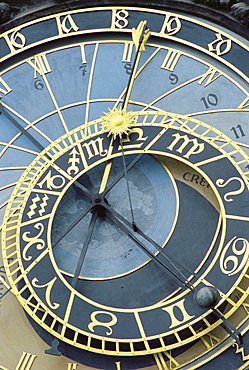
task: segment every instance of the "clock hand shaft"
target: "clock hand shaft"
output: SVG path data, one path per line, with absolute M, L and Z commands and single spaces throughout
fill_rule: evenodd
M 33 135 L 32 135 L 19 124 L 0 104 L 0 113 L 2 113 L 18 130 L 32 143 L 36 146 L 39 151 L 42 151 L 46 148 L 41 144 L 40 144 L 38 140 L 37 141 Z M 76 186 L 80 188 L 89 199 L 92 199 L 92 193 L 81 184 L 80 183 L 80 182 L 76 180 L 74 183 Z M 50 157 L 49 153 L 45 153 L 44 156 L 48 157 L 51 161 L 52 157 Z
M 124 170 L 124 175 L 126 183 L 127 190 L 129 203 L 130 207 L 132 223 L 134 230 L 135 232 L 136 230 L 136 225 L 134 215 L 132 204 L 131 197 L 130 189 L 129 185 L 127 172 L 124 153 L 122 142 L 120 139 L 120 143 L 122 151 L 122 158 Z
M 144 154 L 145 153 L 141 153 L 135 157 L 133 161 L 126 166 L 126 169 L 123 170 L 111 184 L 107 187 L 103 193 L 103 195 L 106 195 L 120 180 L 125 174 L 126 173 L 133 167 Z
M 219 310 L 214 307 L 213 308 L 213 316 L 215 316 L 222 320 L 223 322 L 221 325 L 225 331 L 235 339 L 239 346 L 242 346 L 243 344 L 243 338 L 241 335 L 240 331 L 227 319 L 225 317 Z
M 99 194 L 103 193 L 105 191 L 106 187 L 108 181 L 112 166 L 113 162 L 112 158 L 111 160 L 108 160 L 105 168 L 103 176 L 101 182 L 99 190 Z
M 145 51 L 145 47 L 144 46 L 148 39 L 150 35 L 150 33 L 148 29 L 146 29 L 146 21 L 141 21 L 143 22 L 140 22 L 137 28 L 132 30 L 133 41 L 136 47 L 136 53 L 129 80 L 123 102 L 121 108 L 124 110 L 128 109 L 127 108 L 135 78 L 138 67 L 139 61 L 140 61 L 141 53 Z
M 131 93 L 135 78 L 135 76 L 139 62 L 141 54 L 141 53 L 138 48 L 138 50 L 136 54 L 134 63 L 132 69 L 131 74 L 129 79 L 128 84 L 124 98 L 121 108 L 124 110 L 126 110 L 128 105 L 128 102 L 130 98 Z
M 60 237 L 52 246 L 53 249 L 73 228 L 74 227 L 87 215 L 95 205 L 96 204 L 90 204 L 84 213 L 79 216 L 63 233 Z
M 135 231 L 151 244 L 158 250 L 161 254 L 174 268 L 177 272 L 182 278 L 183 282 L 184 280 L 186 285 L 192 290 L 194 290 L 194 288 L 190 282 L 188 280 L 183 274 L 175 265 L 170 259 L 170 258 L 165 252 L 161 246 L 148 236 L 136 225 L 136 230 L 134 230 L 134 225 L 135 224 L 131 223 L 114 210 L 110 206 L 106 205 L 105 208 L 109 207 L 108 208 L 108 209 L 114 216 L 115 217 L 128 226 Z M 192 272 L 188 272 L 195 276 L 197 275 Z M 186 269 L 186 268 L 180 265 L 182 267 Z
M 106 208 L 105 213 L 121 230 L 129 237 L 134 241 L 136 245 L 161 267 L 162 267 L 179 281 L 180 281 L 184 288 L 186 284 L 185 280 L 181 279 L 178 275 L 171 270 L 159 259 L 144 246 L 130 231 L 125 225 L 121 222 L 107 209 Z M 193 290 L 192 286 L 191 289 L 188 285 L 186 286 L 192 290 Z
M 94 193 L 93 193 L 83 185 L 81 183 L 79 180 L 75 180 L 73 184 L 77 186 L 88 198 L 91 202 L 94 199 L 95 195 Z
M 79 258 L 78 263 L 76 267 L 71 286 L 75 288 L 78 280 L 86 254 L 89 244 L 91 240 L 92 234 L 97 220 L 98 214 L 98 209 L 94 209 L 93 212 L 88 229 L 88 230 Z
M 16 127 L 23 135 L 27 137 L 29 141 L 33 143 L 39 150 L 39 151 L 43 151 L 45 149 L 30 133 L 22 127 L 22 125 L 17 122 L 0 104 L 0 112 Z

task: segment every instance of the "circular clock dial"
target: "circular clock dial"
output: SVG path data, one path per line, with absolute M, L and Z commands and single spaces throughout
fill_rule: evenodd
M 27 24 L 24 28 L 5 33 L 0 40 L 2 67 L 0 78 L 1 189 L 2 255 L 5 273 L 14 294 L 31 319 L 32 324 L 43 339 L 66 355 L 72 350 L 73 360 L 89 366 L 101 363 L 102 368 L 123 370 L 148 366 L 167 367 L 173 358 L 177 369 L 191 363 L 196 368 L 202 365 L 202 357 L 217 346 L 226 349 L 228 333 L 222 326 L 223 318 L 239 329 L 245 322 L 248 314 L 240 308 L 248 302 L 248 211 L 244 205 L 248 203 L 248 67 L 242 60 L 249 48 L 241 42 L 211 26 L 181 15 L 141 9 L 94 8 L 53 16 Z M 30 28 L 46 25 L 49 33 L 41 40 L 29 39 Z M 214 344 L 205 344 L 210 337 L 215 337 Z M 58 37 L 53 35 L 55 24 L 58 29 Z M 198 33 L 202 35 L 201 41 L 195 40 Z M 91 358 L 82 356 L 91 351 Z M 138 46 L 141 36 L 145 40 Z

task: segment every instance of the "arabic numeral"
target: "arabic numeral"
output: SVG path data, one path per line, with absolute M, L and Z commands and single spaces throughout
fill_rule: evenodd
M 207 109 L 211 106 L 217 106 L 218 102 L 218 97 L 214 94 L 211 93 L 206 96 L 208 97 L 203 97 L 199 100 L 203 101 L 204 104 L 206 109 Z
M 170 83 L 174 85 L 175 84 L 177 83 L 179 79 L 177 75 L 174 73 L 170 73 L 169 77 Z
M 40 79 L 36 80 L 34 83 L 34 87 L 38 90 L 42 90 L 44 88 L 44 84 L 42 83 Z
M 243 130 L 241 125 L 240 124 L 235 127 L 233 127 L 229 130 L 232 131 L 233 131 L 234 134 L 236 139 L 240 138 L 241 137 L 246 136 Z
M 81 71 L 83 78 L 86 74 L 87 72 L 86 68 L 88 67 L 85 65 L 80 66 L 79 68 Z
M 132 64 L 130 63 L 126 63 L 124 66 L 125 71 L 126 69 L 126 74 L 130 75 L 132 71 Z

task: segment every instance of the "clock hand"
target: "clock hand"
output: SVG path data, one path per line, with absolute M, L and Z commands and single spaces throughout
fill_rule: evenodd
M 130 189 L 129 185 L 127 172 L 126 168 L 125 157 L 122 142 L 121 138 L 120 141 L 120 143 L 122 151 L 122 158 L 124 170 L 124 175 L 126 183 L 126 185 L 128 196 L 129 203 L 130 207 L 133 229 L 135 232 L 137 228 L 135 220 L 134 215 L 132 204 L 131 197 Z
M 63 233 L 55 243 L 53 243 L 52 248 L 54 248 L 69 232 L 85 217 L 92 209 L 92 208 L 96 205 L 91 203 L 88 207 L 84 212 L 83 214 L 79 215 L 77 219 L 70 225 L 69 226 Z
M 105 191 L 106 187 L 109 177 L 113 162 L 113 160 L 111 159 L 107 162 L 104 172 L 101 182 L 101 184 L 99 190 L 99 194 L 103 193 Z
M 146 248 L 140 240 L 136 238 L 126 226 L 110 211 L 108 207 L 105 207 L 105 214 L 123 231 L 129 238 L 133 240 L 138 247 L 144 252 L 154 261 L 161 267 L 163 268 L 172 275 L 180 282 L 183 287 L 187 286 L 190 290 L 194 291 L 194 288 L 185 278 L 183 279 L 174 272 L 167 266 L 156 256 Z
M 87 234 L 82 248 L 80 254 L 78 261 L 78 263 L 75 270 L 74 276 L 72 282 L 72 287 L 76 288 L 77 283 L 80 272 L 82 268 L 83 263 L 85 258 L 88 247 L 91 240 L 92 235 L 94 227 L 96 223 L 98 215 L 98 208 L 94 208 L 96 209 L 93 209 L 92 217 L 89 225 Z
M 161 246 L 148 236 L 136 225 L 136 230 L 134 230 L 134 226 L 133 223 L 132 223 L 127 220 L 112 208 L 110 205 L 103 203 L 104 208 L 110 212 L 114 217 L 122 222 L 132 229 L 140 235 L 158 250 L 165 259 L 166 259 L 182 278 L 182 281 L 185 281 L 191 288 L 191 290 L 195 290 L 194 289 L 192 285 L 188 280 L 186 276 L 179 270 L 171 260 L 172 259 L 173 260 L 169 255 L 167 255 Z M 181 265 L 181 264 L 174 260 L 175 264 L 176 263 L 177 263 L 188 272 L 198 278 L 198 274 L 193 273 L 192 271 L 188 271 L 188 269 Z
M 0 113 L 4 115 L 25 137 L 27 137 L 29 141 L 35 145 L 39 151 L 43 151 L 44 149 L 44 147 L 26 130 L 6 111 L 0 101 Z
M 41 152 L 46 148 L 37 140 L 36 140 L 34 136 L 30 134 L 30 132 L 26 130 L 7 112 L 1 104 L 1 101 L 0 103 L 0 113 L 4 115 L 23 135 L 33 144 L 35 145 L 40 152 Z M 77 180 L 74 183 L 77 187 L 81 189 L 86 196 L 90 199 L 92 199 L 93 194 L 86 188 Z M 48 152 L 43 155 L 47 157 L 51 160 L 52 158 L 49 154 Z
M 61 235 L 57 241 L 53 244 L 52 249 L 73 229 L 97 204 L 100 206 L 100 202 L 104 207 L 108 205 L 105 199 L 106 194 L 116 185 L 125 174 L 128 171 L 134 166 L 143 155 L 145 153 L 141 153 L 136 156 L 132 162 L 126 167 L 124 169 L 119 175 L 111 184 L 107 189 L 106 186 L 110 172 L 112 164 L 112 160 L 109 160 L 104 171 L 104 175 L 103 176 L 98 194 L 94 194 L 89 190 L 80 182 L 80 177 L 74 184 L 90 199 L 90 203 L 88 207 L 84 212 L 84 213 L 79 215 L 77 219 L 71 224 L 68 227 Z M 103 202 L 100 201 L 103 200 Z M 134 225 L 133 228 L 134 230 Z
M 146 51 L 145 46 L 147 41 L 150 36 L 150 30 L 146 28 L 147 21 L 141 21 L 136 29 L 134 27 L 132 30 L 132 39 L 134 44 L 136 48 L 136 52 L 134 61 L 131 72 L 126 91 L 121 107 L 121 111 L 126 111 L 135 79 L 135 78 L 142 52 Z M 129 186 L 127 173 L 125 159 L 121 137 L 121 133 L 119 133 L 120 139 L 120 143 L 122 151 L 123 164 L 124 168 L 124 173 L 128 195 L 129 202 L 131 214 L 133 229 L 135 232 L 137 227 L 136 225 L 131 199 L 130 189 Z M 115 140 L 115 134 L 114 137 Z
M 141 55 L 141 53 L 145 51 L 145 45 L 150 35 L 150 30 L 146 29 L 146 25 L 147 21 L 141 21 L 136 29 L 134 27 L 132 30 L 132 38 L 136 48 L 136 53 L 134 62 L 132 68 L 125 95 L 121 108 L 122 110 L 126 110 L 127 108 L 135 78 L 135 77 L 140 59 Z
M 145 153 L 140 153 L 126 166 L 126 170 L 124 169 L 110 185 L 106 188 L 102 194 L 103 195 L 105 196 L 120 180 L 125 174 L 125 172 L 128 172 L 139 160 L 144 154 Z

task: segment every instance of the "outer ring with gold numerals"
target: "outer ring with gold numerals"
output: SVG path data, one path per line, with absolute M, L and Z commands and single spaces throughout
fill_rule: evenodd
M 80 348 L 103 354 L 122 355 L 146 354 L 175 348 L 195 340 L 219 327 L 221 321 L 209 322 L 209 310 L 204 311 L 197 305 L 193 306 L 193 292 L 187 289 L 168 301 L 162 300 L 151 306 L 135 310 L 110 307 L 89 300 L 70 286 L 57 267 L 53 257 L 50 237 L 53 214 L 65 191 L 81 174 L 100 163 L 121 154 L 120 148 L 110 154 L 110 138 L 102 131 L 100 119 L 82 126 L 57 140 L 38 156 L 25 172 L 12 195 L 5 217 L 2 234 L 3 253 L 7 275 L 13 292 L 23 307 L 36 322 L 59 339 Z M 235 313 L 246 299 L 248 294 L 248 237 L 247 218 L 241 206 L 245 200 L 247 192 L 247 179 L 241 167 L 247 160 L 242 150 L 216 129 L 197 120 L 182 116 L 159 111 L 135 113 L 136 121 L 134 134 L 129 135 L 131 145 L 143 139 L 142 147 L 136 151 L 125 148 L 125 155 L 138 152 L 172 157 L 184 162 L 196 169 L 207 178 L 219 201 L 222 223 L 220 239 L 216 236 L 212 251 L 213 255 L 211 264 L 205 265 L 197 280 L 192 283 L 195 288 L 213 284 L 220 293 L 219 308 L 225 305 L 225 315 L 227 319 Z M 165 325 L 160 321 L 160 333 L 146 335 L 146 320 L 150 321 L 154 317 L 160 317 L 163 312 Z M 70 154 L 76 146 L 80 154 L 79 174 L 75 176 L 70 175 Z M 46 198 L 42 205 L 44 215 L 36 214 L 33 200 L 40 190 L 40 195 L 45 194 Z M 88 149 L 88 158 L 83 152 L 82 147 L 88 142 L 91 148 L 96 145 L 100 148 L 96 156 Z M 129 337 L 124 328 L 134 326 L 140 330 L 140 337 Z M 238 303 L 233 300 L 234 293 L 238 287 L 245 289 Z M 73 321 L 73 310 L 85 313 L 77 323 Z M 97 326 L 105 327 L 106 333 L 101 335 L 95 334 Z M 173 312 L 176 307 L 181 310 L 183 317 L 180 321 Z M 234 153 L 240 153 L 244 159 L 237 163 L 233 158 Z M 129 350 L 122 351 L 122 343 L 130 344 Z M 189 334 L 187 338 L 180 339 L 187 327 Z M 205 321 L 206 327 L 200 330 L 198 323 Z M 246 319 L 246 315 L 242 315 L 239 325 Z M 157 348 L 154 341 L 159 336 Z M 136 134 L 138 127 L 142 135 Z M 107 316 L 108 320 L 101 318 L 101 315 Z M 220 340 L 225 339 L 224 333 Z M 120 322 L 122 330 L 118 329 Z M 60 163 L 66 163 L 65 167 Z

